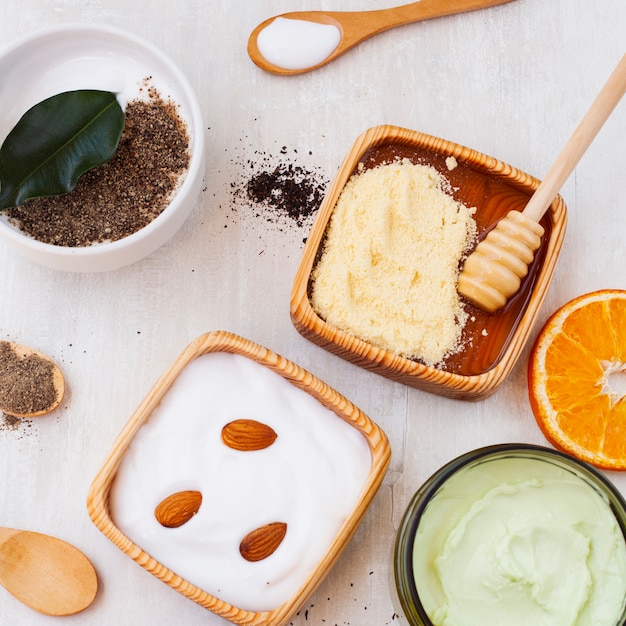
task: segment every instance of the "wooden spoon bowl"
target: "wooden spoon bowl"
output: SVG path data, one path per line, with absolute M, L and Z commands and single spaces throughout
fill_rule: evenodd
M 6 528 L 0 528 L 0 583 L 16 598 L 39 613 L 52 616 L 67 616 L 83 611 L 93 602 L 98 588 L 98 580 L 94 567 L 84 554 L 72 545 L 58 538 L 36 532 Z
M 248 41 L 248 53 L 253 62 L 263 70 L 277 74 L 286 75 L 301 74 L 318 68 L 332 61 L 366 39 L 392 28 L 415 22 L 494 6 L 506 3 L 513 0 L 421 0 L 405 5 L 381 10 L 342 12 L 309 11 L 291 12 L 269 18 L 257 26 L 252 32 Z M 335 50 L 320 63 L 313 66 L 299 69 L 286 69 L 267 60 L 259 49 L 258 42 L 258 35 L 278 17 L 333 25 L 339 29 L 341 36 L 340 42 Z

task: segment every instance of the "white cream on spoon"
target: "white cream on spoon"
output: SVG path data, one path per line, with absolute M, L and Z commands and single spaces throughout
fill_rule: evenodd
M 267 26 L 261 30 L 258 36 L 257 43 L 259 50 L 265 59 L 276 66 L 289 70 L 299 70 L 315 66 L 324 61 L 337 47 L 341 40 L 341 32 L 336 26 L 308 21 L 278 17 Z

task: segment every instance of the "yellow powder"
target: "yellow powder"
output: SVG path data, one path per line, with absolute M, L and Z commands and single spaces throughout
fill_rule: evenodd
M 459 263 L 476 237 L 475 209 L 469 209 L 453 199 L 446 179 L 430 166 L 414 164 L 407 159 L 364 170 L 352 176 L 341 193 L 331 219 L 322 256 L 312 275 L 312 306 L 328 323 L 383 349 L 410 358 L 416 358 L 431 366 L 439 364 L 449 355 L 460 349 L 461 332 L 468 318 L 456 289 Z

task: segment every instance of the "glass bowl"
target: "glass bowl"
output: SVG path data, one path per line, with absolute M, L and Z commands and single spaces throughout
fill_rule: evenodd
M 453 589 L 445 569 L 450 567 L 452 550 L 458 550 L 465 537 L 477 537 L 471 534 L 471 519 L 485 521 L 495 508 L 485 508 L 485 487 L 477 476 L 484 470 L 489 473 L 490 489 L 499 490 L 499 485 L 509 485 L 503 499 L 516 497 L 522 490 L 511 486 L 511 476 L 534 481 L 528 490 L 538 488 L 536 467 L 544 467 L 558 478 L 554 483 L 557 495 L 540 511 L 558 509 L 557 517 L 546 516 L 535 537 L 545 537 L 554 532 L 563 537 L 569 537 L 570 528 L 557 528 L 555 521 L 571 508 L 577 516 L 583 509 L 572 504 L 560 507 L 561 494 L 569 493 L 571 480 L 598 499 L 600 509 L 613 526 L 615 541 L 624 558 L 621 568 L 622 584 L 615 588 L 623 591 L 615 594 L 622 607 L 613 606 L 614 621 L 596 618 L 592 623 L 596 626 L 616 626 L 626 623 L 626 546 L 626 502 L 614 485 L 599 472 L 587 464 L 555 450 L 528 444 L 502 444 L 471 451 L 449 462 L 432 475 L 415 493 L 407 508 L 398 531 L 393 555 L 395 586 L 399 602 L 407 622 L 412 626 L 435 626 L 441 623 L 435 611 L 441 608 L 442 588 Z M 463 564 L 456 569 L 470 574 L 464 580 L 465 589 L 473 584 L 472 580 L 483 580 L 479 573 L 484 571 L 478 558 L 483 548 L 479 541 L 468 546 Z M 529 507 L 511 507 L 511 514 L 497 519 L 501 527 L 515 528 L 524 523 Z M 542 572 L 540 554 L 558 563 L 557 550 L 543 549 L 530 569 Z M 486 530 L 484 523 L 481 529 L 488 537 L 489 551 L 500 545 L 498 531 Z M 553 571 L 557 586 L 566 586 L 567 576 L 573 569 Z M 532 537 L 520 533 L 511 545 L 516 546 L 516 558 L 523 562 L 521 555 L 527 555 L 518 539 Z M 523 624 L 537 623 L 531 616 L 509 609 L 508 615 L 516 614 Z M 497 564 L 513 562 L 508 553 L 499 551 L 497 560 L 490 561 Z M 479 623 L 468 618 L 472 611 L 467 610 L 462 625 Z M 445 515 L 434 533 L 436 521 L 443 510 Z M 435 567 L 435 560 L 445 553 L 444 562 Z M 522 575 L 516 581 L 531 584 Z M 445 624 L 457 624 L 454 620 Z

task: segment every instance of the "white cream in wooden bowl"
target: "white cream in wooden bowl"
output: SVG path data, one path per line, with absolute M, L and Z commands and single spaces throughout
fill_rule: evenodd
M 162 564 L 197 587 L 230 604 L 249 611 L 270 611 L 296 594 L 331 547 L 337 535 L 358 504 L 372 469 L 372 454 L 366 440 L 359 431 L 302 389 L 297 388 L 282 376 L 241 355 L 215 352 L 198 356 L 183 369 L 151 415 L 134 436 L 120 464 L 110 490 L 110 514 L 116 526 L 138 546 Z M 262 449 L 245 451 L 230 448 L 222 439 L 222 429 L 227 423 L 246 418 L 267 425 L 278 435 L 271 445 Z M 155 517 L 155 508 L 167 496 L 185 490 L 202 492 L 202 505 L 188 522 L 177 528 L 166 528 Z M 240 555 L 240 541 L 255 528 L 278 521 L 288 525 L 284 539 L 271 555 L 253 563 Z

